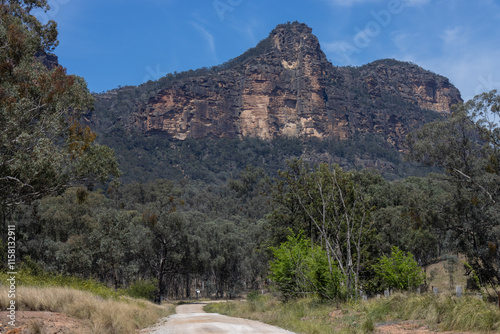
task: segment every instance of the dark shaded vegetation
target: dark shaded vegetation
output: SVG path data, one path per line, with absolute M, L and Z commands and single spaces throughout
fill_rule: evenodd
M 123 186 L 118 190 L 110 188 L 107 194 L 91 192 L 84 188 L 71 188 L 59 196 L 46 198 L 29 206 L 19 207 L 8 222 L 16 222 L 18 241 L 18 256 L 23 259 L 28 256 L 45 271 L 87 278 L 93 278 L 116 288 L 125 288 L 144 297 L 151 295 L 151 285 L 157 302 L 162 298 L 190 298 L 196 288 L 203 291 L 203 296 L 220 296 L 233 295 L 247 288 L 259 288 L 265 275 L 265 263 L 256 248 L 263 238 L 262 219 L 270 203 L 262 194 L 267 186 L 262 181 L 263 173 L 249 168 L 238 181 L 234 181 L 222 187 L 202 185 L 196 182 L 185 181 L 178 183 L 162 180 L 145 184 L 133 183 Z
M 236 176 L 248 165 L 260 168 L 269 176 L 276 177 L 277 171 L 286 169 L 286 160 L 303 157 L 303 159 L 315 163 L 337 163 L 345 169 L 356 169 L 371 168 L 380 170 L 383 176 L 390 180 L 412 175 L 424 176 L 431 171 L 436 171 L 440 169 L 426 167 L 406 160 L 392 147 L 380 137 L 373 135 L 360 135 L 348 141 L 324 140 L 313 139 L 305 140 L 286 138 L 279 138 L 268 141 L 255 138 L 233 139 L 187 139 L 183 141 L 175 141 L 156 135 L 148 136 L 129 134 L 123 130 L 116 130 L 111 134 L 102 138 L 101 142 L 114 148 L 123 173 L 122 182 L 145 182 L 160 178 L 175 180 L 185 178 L 211 183 L 225 181 Z

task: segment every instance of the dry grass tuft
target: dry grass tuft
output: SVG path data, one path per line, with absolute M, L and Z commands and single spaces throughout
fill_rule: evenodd
M 28 330 L 30 334 L 44 334 L 44 327 L 42 322 L 40 321 L 31 321 L 27 327 Z
M 19 310 L 34 311 L 49 311 L 62 313 L 88 322 L 93 333 L 103 334 L 107 333 L 120 334 L 134 333 L 139 329 L 146 327 L 155 323 L 159 318 L 164 317 L 174 312 L 173 305 L 161 306 L 142 300 L 137 300 L 127 297 L 122 297 L 114 299 L 105 299 L 88 292 L 68 288 L 54 287 L 45 288 L 35 287 L 18 287 L 16 293 L 16 303 Z M 5 309 L 9 301 L 6 287 L 0 287 L 0 307 Z M 32 332 L 43 332 L 39 324 L 32 324 Z
M 488 332 L 500 330 L 500 313 L 497 305 L 488 303 L 475 297 L 468 296 L 460 298 L 443 294 L 437 297 L 430 293 L 421 295 L 409 294 L 396 294 L 387 299 L 373 300 L 364 304 L 359 304 L 358 310 L 364 312 L 369 317 L 378 321 L 384 321 L 388 319 L 395 320 L 423 320 L 426 324 L 437 326 L 443 330 L 471 331 Z
M 206 312 L 214 312 L 257 320 L 301 333 L 372 333 L 377 331 L 377 327 L 385 323 L 413 322 L 446 331 L 500 332 L 500 313 L 497 305 L 488 303 L 474 297 L 467 297 L 457 298 L 450 295 L 441 295 L 437 297 L 432 294 L 425 294 L 421 295 L 397 293 L 389 298 L 372 299 L 366 302 L 358 301 L 336 304 L 323 303 L 313 299 L 299 299 L 286 302 L 281 302 L 269 297 L 262 297 L 244 302 L 210 304 L 205 307 Z

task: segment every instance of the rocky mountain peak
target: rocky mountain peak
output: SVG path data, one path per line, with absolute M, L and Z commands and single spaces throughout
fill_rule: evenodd
M 281 24 L 271 31 L 268 37 L 262 40 L 254 47 L 250 49 L 241 55 L 223 64 L 216 67 L 216 69 L 241 71 L 243 65 L 243 70 L 248 69 L 248 66 L 259 67 L 267 65 L 272 66 L 279 66 L 289 70 L 296 70 L 303 67 L 306 63 L 315 62 L 321 63 L 326 67 L 331 65 L 327 60 L 325 55 L 321 49 L 319 42 L 316 36 L 312 34 L 312 29 L 305 24 L 297 22 Z
M 277 56 L 288 63 L 291 67 L 295 63 L 301 61 L 305 55 L 311 55 L 318 54 L 320 57 L 324 55 L 320 47 L 319 42 L 316 36 L 312 34 L 312 29 L 305 24 L 296 22 L 291 23 L 280 24 L 270 33 L 269 37 L 271 44 L 278 53 Z
M 310 27 L 305 24 L 294 22 L 279 25 L 255 47 L 236 58 L 211 70 L 193 71 L 159 80 L 155 90 L 148 93 L 149 99 L 130 114 L 128 121 L 147 134 L 161 134 L 176 140 L 183 140 L 187 138 L 231 138 L 254 137 L 265 139 L 281 137 L 304 138 L 331 138 L 339 140 L 348 140 L 360 135 L 373 134 L 383 138 L 398 150 L 404 150 L 406 134 L 428 121 L 449 113 L 452 105 L 461 101 L 460 93 L 446 78 L 425 70 L 414 64 L 392 60 L 381 60 L 359 67 L 335 67 L 328 61 Z

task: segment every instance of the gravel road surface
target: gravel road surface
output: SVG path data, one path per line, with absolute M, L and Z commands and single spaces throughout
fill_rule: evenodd
M 195 334 L 218 333 L 244 334 L 249 333 L 272 334 L 293 334 L 292 332 L 284 330 L 274 326 L 269 325 L 256 321 L 231 317 L 214 313 L 205 313 L 202 308 L 208 303 L 204 302 L 188 304 L 177 306 L 175 314 L 163 319 L 153 327 L 139 332 L 142 334 L 187 334 L 191 333 Z

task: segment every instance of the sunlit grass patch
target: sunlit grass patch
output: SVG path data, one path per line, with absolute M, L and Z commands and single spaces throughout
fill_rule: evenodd
M 174 312 L 173 305 L 164 305 L 160 306 L 144 300 L 139 300 L 128 297 L 106 298 L 84 291 L 63 287 L 25 287 L 21 286 L 16 289 L 16 305 L 19 311 L 49 311 L 62 313 L 85 321 L 94 333 L 112 333 L 121 334 L 134 333 L 139 329 L 146 327 L 155 323 L 159 318 L 164 317 Z M 0 307 L 5 309 L 10 301 L 7 287 L 0 287 Z
M 413 294 L 404 294 L 400 293 L 394 295 L 387 299 L 375 299 L 365 303 L 359 303 L 357 309 L 365 313 L 367 318 L 371 318 L 376 322 L 380 322 L 388 320 L 421 320 L 426 324 L 435 326 L 442 330 L 469 331 L 491 332 L 500 330 L 500 311 L 497 305 L 491 304 L 477 298 L 469 296 L 465 296 L 461 298 L 443 294 L 439 296 L 428 294 L 419 295 Z

